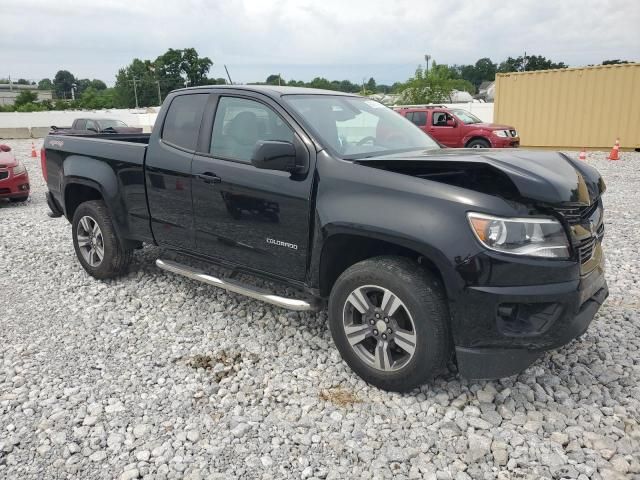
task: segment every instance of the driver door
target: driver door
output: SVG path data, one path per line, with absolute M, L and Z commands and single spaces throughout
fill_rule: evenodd
M 309 237 L 311 205 L 310 198 L 313 175 L 309 173 L 303 178 L 297 178 L 288 172 L 258 169 L 251 164 L 252 153 L 259 140 L 275 140 L 291 142 L 299 149 L 305 149 L 310 154 L 304 142 L 302 131 L 297 129 L 279 106 L 262 97 L 221 95 L 215 103 L 215 117 L 210 128 L 210 141 L 194 156 L 192 166 L 192 188 L 196 244 L 197 252 L 222 261 L 275 275 L 303 281 L 305 277 Z M 213 108 L 208 113 L 213 116 Z

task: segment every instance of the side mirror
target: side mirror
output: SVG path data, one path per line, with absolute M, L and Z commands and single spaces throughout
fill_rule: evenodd
M 268 140 L 257 142 L 253 153 L 251 162 L 256 168 L 291 172 L 295 171 L 297 167 L 296 160 L 296 151 L 295 147 L 292 143 L 283 141 Z
M 457 124 L 455 119 L 451 118 L 450 118 L 446 120 L 446 125 L 451 127 L 455 127 Z

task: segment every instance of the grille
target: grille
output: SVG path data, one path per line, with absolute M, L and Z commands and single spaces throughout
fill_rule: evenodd
M 566 219 L 569 224 L 573 225 L 577 224 L 581 222 L 581 220 L 589 218 L 597 209 L 599 206 L 599 202 L 594 202 L 592 205 L 588 206 L 564 207 L 555 209 Z
M 0 180 L 8 178 L 9 172 L 7 171 L 0 171 Z
M 579 254 L 579 258 L 581 263 L 583 264 L 590 260 L 593 256 L 594 251 L 596 247 L 597 242 L 603 237 L 604 233 L 604 224 L 601 224 L 594 236 L 581 240 L 576 247 Z

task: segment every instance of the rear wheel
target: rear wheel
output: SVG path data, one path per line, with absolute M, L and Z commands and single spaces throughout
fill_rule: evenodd
M 468 143 L 466 147 L 469 148 L 490 148 L 491 146 L 489 142 L 485 139 L 474 139 Z
M 336 345 L 346 363 L 367 382 L 385 390 L 406 391 L 426 382 L 444 367 L 449 357 L 448 314 L 444 292 L 437 278 L 410 259 L 399 257 L 378 257 L 354 264 L 340 276 L 333 287 L 329 302 L 329 319 L 331 332 Z
M 116 235 L 109 213 L 104 203 L 99 200 L 83 202 L 75 211 L 72 223 L 73 241 L 77 257 L 84 269 L 92 276 L 99 279 L 112 278 L 124 274 L 132 258 L 133 250 L 124 248 Z

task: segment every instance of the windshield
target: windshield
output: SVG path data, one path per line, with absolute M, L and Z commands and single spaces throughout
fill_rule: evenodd
M 449 111 L 451 111 L 459 120 L 465 124 L 471 124 L 482 123 L 482 121 L 471 113 L 464 110 L 458 109 L 453 109 Z
M 298 112 L 318 136 L 323 144 L 345 159 L 355 159 L 419 149 L 435 149 L 440 148 L 435 141 L 405 118 L 378 102 L 364 98 L 346 96 L 316 95 L 287 95 L 283 98 Z
M 108 119 L 106 120 L 101 120 L 100 123 L 102 127 L 102 129 L 112 128 L 123 127 L 127 127 L 127 126 L 123 121 L 117 120 Z

